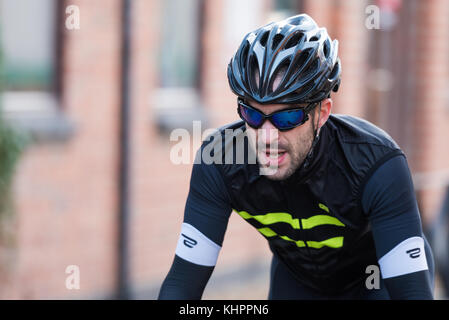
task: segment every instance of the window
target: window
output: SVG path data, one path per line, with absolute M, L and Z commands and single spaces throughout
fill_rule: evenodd
M 41 0 L 37 1 L 23 0 L 1 0 L 0 14 L 1 46 L 2 54 L 4 90 L 12 91 L 35 90 L 39 91 L 52 89 L 54 79 L 55 43 L 55 14 L 56 4 L 54 0 Z
M 200 0 L 194 0 L 186 1 L 184 0 L 165 0 L 163 6 L 163 16 L 161 32 L 162 37 L 160 56 L 160 86 L 165 88 L 170 87 L 196 87 L 198 82 L 198 58 L 200 53 L 199 44 L 200 28 L 199 30 L 200 14 Z
M 2 86 L 1 103 L 5 116 L 8 120 L 30 132 L 35 138 L 66 137 L 70 127 L 61 115 L 58 105 L 58 65 L 59 57 L 57 53 L 59 42 L 57 27 L 59 10 L 62 6 L 63 1 L 53 0 L 0 0 L 0 42 Z
M 158 123 L 162 128 L 167 130 L 177 127 L 192 127 L 192 120 L 201 120 L 203 117 L 201 108 L 200 89 L 200 73 L 201 39 L 201 28 L 203 0 L 166 0 L 162 2 L 161 39 L 158 63 L 159 85 L 154 97 L 154 104 Z

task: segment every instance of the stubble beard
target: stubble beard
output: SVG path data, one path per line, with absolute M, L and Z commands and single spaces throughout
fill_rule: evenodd
M 284 168 L 285 167 L 281 165 L 273 174 L 266 175 L 267 178 L 271 180 L 278 181 L 284 180 L 292 176 L 295 171 L 301 166 L 308 154 L 310 150 L 313 140 L 313 131 L 310 131 L 307 135 L 299 138 L 294 145 L 290 144 L 287 146 L 279 146 L 286 150 L 290 159 L 288 166 Z

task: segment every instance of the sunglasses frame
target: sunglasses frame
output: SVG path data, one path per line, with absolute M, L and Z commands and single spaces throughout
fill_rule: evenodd
M 311 110 L 319 104 L 319 102 L 310 103 L 306 106 L 301 108 L 295 107 L 279 110 L 274 112 L 267 115 L 261 111 L 243 102 L 244 101 L 240 98 L 237 99 L 238 104 L 237 109 L 239 115 L 242 120 L 252 128 L 257 129 L 263 125 L 267 119 L 280 131 L 287 131 L 299 126 L 302 125 L 309 120 L 309 114 Z M 305 116 L 303 120 L 299 123 L 293 126 L 285 128 L 279 128 L 272 120 L 272 116 L 278 113 L 289 111 L 295 111 L 298 110 L 303 110 Z M 240 109 L 240 105 L 249 109 L 257 112 L 261 114 L 263 118 L 263 120 L 259 126 L 254 126 L 247 122 L 242 115 Z

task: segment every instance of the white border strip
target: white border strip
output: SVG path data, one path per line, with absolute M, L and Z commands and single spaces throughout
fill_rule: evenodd
M 403 241 L 383 256 L 379 261 L 382 277 L 385 279 L 420 271 L 428 270 L 428 268 L 423 238 L 419 237 L 412 237 Z
M 176 250 L 176 255 L 192 263 L 205 266 L 215 266 L 221 247 L 207 237 L 197 229 L 191 225 L 183 222 L 181 231 Z

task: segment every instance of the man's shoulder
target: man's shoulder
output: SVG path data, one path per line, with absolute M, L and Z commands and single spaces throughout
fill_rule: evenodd
M 400 149 L 398 145 L 388 133 L 374 124 L 364 119 L 355 116 L 339 114 L 331 114 L 329 118 L 329 127 L 334 135 L 338 135 L 339 139 L 344 143 L 351 144 L 370 144 L 370 145 L 382 147 L 390 149 Z
M 327 131 L 330 136 L 330 140 L 333 141 L 335 146 L 332 149 L 340 155 L 333 158 L 336 161 L 342 161 L 341 165 L 350 164 L 346 167 L 353 172 L 354 176 L 358 177 L 359 182 L 364 181 L 380 166 L 387 161 L 392 158 L 399 155 L 406 156 L 396 142 L 382 129 L 368 121 L 354 116 L 336 114 L 330 117 Z

